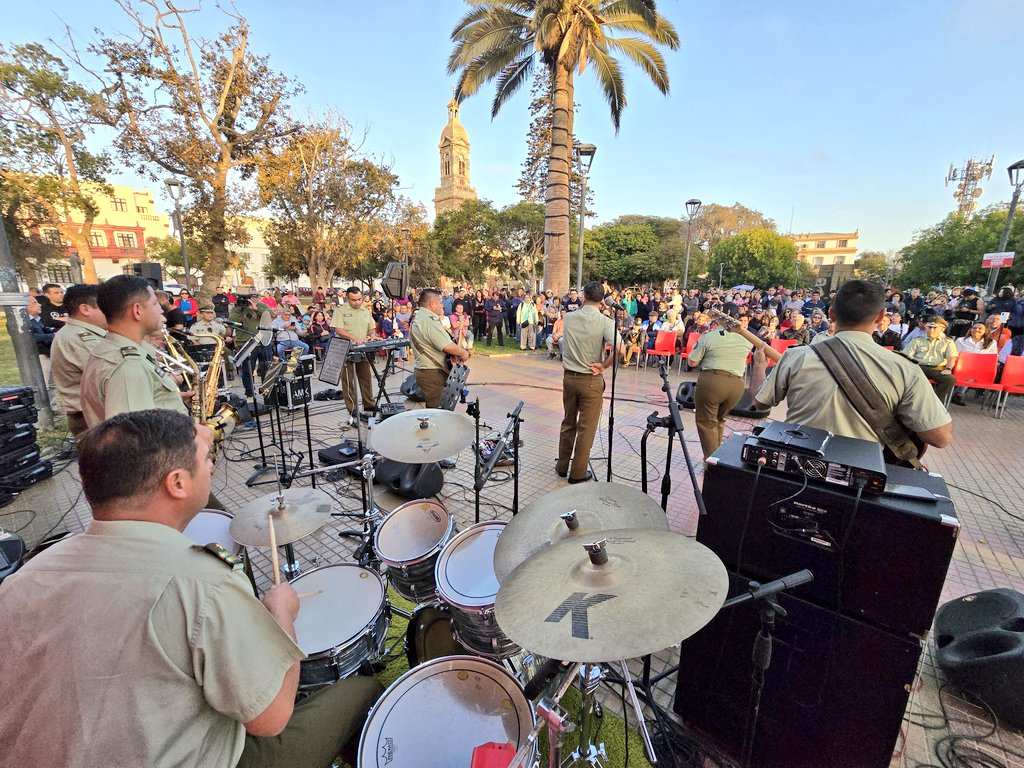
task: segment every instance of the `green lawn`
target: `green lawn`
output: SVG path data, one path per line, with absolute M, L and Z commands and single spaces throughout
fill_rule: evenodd
M 0 324 L 0 386 L 15 386 L 21 383 L 12 341 L 9 335 L 5 324 Z

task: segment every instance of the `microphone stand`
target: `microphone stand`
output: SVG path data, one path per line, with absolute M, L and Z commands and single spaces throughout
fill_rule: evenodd
M 611 353 L 613 357 L 611 381 L 611 390 L 609 406 L 608 429 L 607 468 L 607 474 L 606 481 L 610 483 L 612 480 L 612 460 L 614 425 L 615 420 L 614 415 L 617 370 L 618 366 L 618 345 L 619 335 L 617 319 L 613 324 L 614 329 Z
M 254 346 L 241 361 L 241 365 L 247 366 L 249 370 L 249 379 L 252 390 L 252 405 L 258 440 L 258 446 L 261 462 L 255 466 L 256 472 L 246 480 L 246 486 L 251 487 L 260 476 L 272 468 L 267 461 L 265 444 L 262 432 L 259 407 L 256 395 L 255 376 L 255 371 L 253 367 L 253 353 L 261 347 L 257 334 L 240 327 L 236 327 L 236 334 L 239 332 L 248 334 L 251 338 L 243 344 L 243 348 L 250 342 L 255 342 Z M 231 359 L 233 364 L 238 368 L 237 360 L 238 354 Z M 241 453 L 244 456 L 251 454 L 253 449 L 249 449 Z
M 518 512 L 519 482 L 519 451 L 518 447 L 520 430 L 520 425 L 523 421 L 520 415 L 521 411 L 524 406 L 524 401 L 520 401 L 514 410 L 506 415 L 511 419 L 506 426 L 501 435 L 495 442 L 495 446 L 487 463 L 482 470 L 478 469 L 474 485 L 477 519 L 479 523 L 479 502 L 480 492 L 492 473 L 497 462 L 504 454 L 508 446 L 509 436 L 511 432 L 513 443 L 513 492 L 512 513 L 514 517 Z M 479 411 L 477 406 L 477 419 Z M 479 452 L 479 439 L 477 445 Z

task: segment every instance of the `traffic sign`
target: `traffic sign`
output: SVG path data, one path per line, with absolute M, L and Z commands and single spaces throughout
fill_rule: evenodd
M 982 268 L 1007 268 L 1012 266 L 1014 260 L 1015 252 L 994 252 L 984 254 L 982 264 Z

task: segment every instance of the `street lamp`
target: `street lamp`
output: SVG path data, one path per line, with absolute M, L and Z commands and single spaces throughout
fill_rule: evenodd
M 583 283 L 582 279 L 583 265 L 583 248 L 585 204 L 587 176 L 596 152 L 596 146 L 592 144 L 582 143 L 576 145 L 575 152 L 581 175 L 578 248 L 577 265 L 577 289 L 582 293 Z
M 723 287 L 723 279 L 724 263 L 720 263 L 719 268 L 719 290 L 721 291 Z
M 684 203 L 688 217 L 686 237 L 686 245 L 684 275 L 682 289 L 684 293 L 687 289 L 688 283 L 688 274 L 690 262 L 691 234 L 692 220 L 699 211 L 702 204 L 699 199 L 693 198 Z
M 403 226 L 401 230 L 403 237 L 403 261 L 405 265 L 407 280 L 411 280 L 411 266 L 409 263 L 409 253 L 408 244 L 410 229 L 408 226 Z
M 186 250 L 185 237 L 183 229 L 180 207 L 180 202 L 183 192 L 183 185 L 176 178 L 172 177 L 165 180 L 165 186 L 174 204 L 176 226 L 178 230 L 182 258 L 185 275 L 185 286 L 191 293 L 190 269 Z
M 1007 169 L 1010 182 L 1014 189 L 1011 199 L 1008 214 L 1000 240 L 998 251 L 1003 253 L 1006 248 L 1011 229 L 1015 211 L 1024 181 L 1024 159 L 1010 165 Z M 999 268 L 994 266 L 990 271 L 985 293 L 986 298 L 994 295 L 997 283 Z

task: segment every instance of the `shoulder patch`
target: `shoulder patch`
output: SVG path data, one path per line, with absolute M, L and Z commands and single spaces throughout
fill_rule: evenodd
M 120 353 L 123 358 L 135 358 L 142 357 L 138 349 L 134 347 L 120 347 L 119 350 Z
M 219 543 L 214 542 L 204 545 L 193 545 L 193 549 L 206 552 L 217 558 L 229 566 L 234 570 L 238 570 L 242 568 L 244 563 L 242 558 L 229 552 Z

